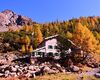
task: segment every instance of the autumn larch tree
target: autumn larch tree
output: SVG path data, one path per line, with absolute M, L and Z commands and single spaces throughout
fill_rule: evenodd
M 29 45 L 31 41 L 28 35 L 26 35 L 24 39 L 25 39 L 25 44 L 28 45 Z
M 35 49 L 43 40 L 43 36 L 42 33 L 40 29 L 40 26 L 36 24 L 34 27 L 34 33 L 33 38 L 34 38 L 33 42 L 34 44 L 32 45 L 35 45 Z
M 25 45 L 22 45 L 22 48 L 21 50 L 24 54 L 26 52 Z
M 84 51 L 88 51 L 91 52 L 95 51 L 98 45 L 97 46 L 98 42 L 95 38 L 91 31 L 85 26 L 84 26 L 80 23 L 79 23 L 75 25 L 75 28 L 72 40 L 73 40 L 74 44 L 75 43 L 79 46 L 81 46 Z

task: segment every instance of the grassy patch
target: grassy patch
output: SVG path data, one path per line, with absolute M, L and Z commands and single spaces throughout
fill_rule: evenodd
M 67 74 L 60 73 L 56 74 L 47 75 L 49 74 L 47 74 L 43 76 L 36 77 L 35 79 L 29 79 L 32 80 L 79 80 L 78 76 L 79 75 L 75 73 Z M 83 75 L 83 76 L 82 80 L 100 80 L 99 78 L 94 78 L 96 77 L 92 76 Z
M 97 78 L 93 76 L 89 76 L 85 75 L 83 76 L 83 80 L 100 80 L 100 78 Z
M 54 74 L 48 75 L 40 76 L 34 79 L 30 79 L 33 80 L 77 80 L 77 74 L 69 74 L 57 73 L 59 74 Z

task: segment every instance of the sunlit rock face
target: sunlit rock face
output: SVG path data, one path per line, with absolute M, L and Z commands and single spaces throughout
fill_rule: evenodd
M 15 28 L 13 29 L 20 28 L 20 26 L 22 26 L 26 24 L 27 25 L 31 24 L 32 22 L 33 21 L 29 18 L 25 16 L 18 15 L 12 11 L 10 10 L 4 10 L 6 11 L 2 11 L 0 14 L 0 32 L 8 31 L 11 26 L 12 29 Z

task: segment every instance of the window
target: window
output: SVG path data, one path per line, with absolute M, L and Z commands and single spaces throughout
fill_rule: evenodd
M 59 53 L 55 53 L 55 56 L 59 56 Z
M 42 57 L 42 53 L 41 52 L 37 52 L 37 56 L 40 57 Z
M 53 49 L 53 47 L 54 46 L 50 45 L 49 44 L 48 49 Z
M 41 52 L 36 53 L 39 55 L 41 55 Z
M 47 53 L 48 58 L 49 57 L 53 57 L 53 53 L 52 52 L 48 52 L 50 53 Z
M 34 53 L 33 51 L 32 56 L 35 56 L 35 52 Z
M 43 58 L 45 55 L 45 53 L 43 52 L 41 52 Z

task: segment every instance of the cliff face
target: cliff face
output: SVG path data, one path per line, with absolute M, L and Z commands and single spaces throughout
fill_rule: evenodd
M 28 25 L 32 23 L 32 20 L 29 18 L 25 16 L 19 15 L 18 15 L 12 11 L 10 10 L 6 10 L 0 13 L 0 32 L 8 31 L 10 27 L 11 28 L 15 30 L 19 28 L 22 28 L 20 27 L 26 24 Z

